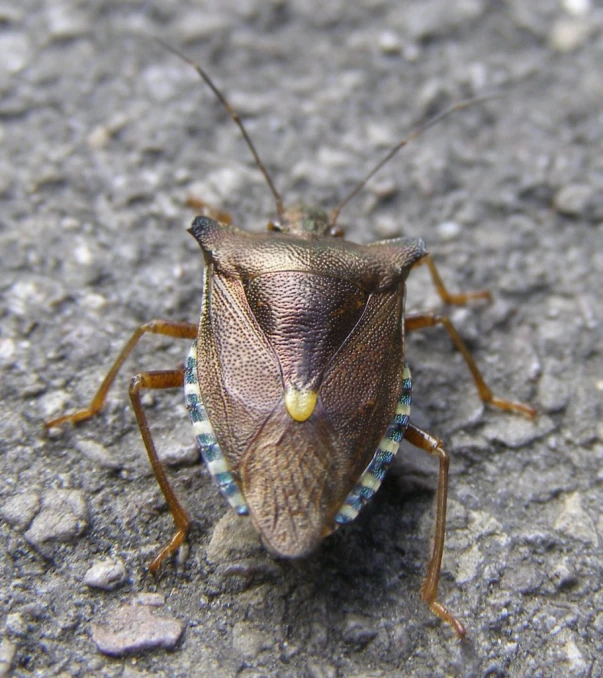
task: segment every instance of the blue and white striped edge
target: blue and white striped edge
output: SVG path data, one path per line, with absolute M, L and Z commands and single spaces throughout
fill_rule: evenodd
M 241 515 L 248 515 L 248 509 L 245 500 L 232 472 L 229 464 L 222 452 L 215 435 L 202 401 L 197 376 L 197 344 L 196 339 L 192 345 L 185 364 L 185 371 L 184 386 L 185 400 L 198 448 L 211 475 L 230 505 Z
M 230 505 L 241 515 L 248 515 L 249 511 L 244 498 L 228 462 L 221 450 L 203 404 L 197 377 L 197 343 L 195 339 L 186 360 L 184 386 L 185 400 L 199 451 L 211 475 Z M 402 387 L 393 421 L 388 427 L 373 457 L 357 483 L 345 500 L 336 515 L 335 520 L 337 525 L 345 524 L 355 519 L 360 511 L 371 499 L 379 488 L 398 450 L 409 420 L 412 386 L 410 369 L 405 362 L 403 374 Z
M 412 388 L 411 374 L 408 366 L 405 362 L 403 374 L 402 387 L 398 401 L 394 418 L 382 439 L 373 458 L 355 486 L 343 503 L 335 517 L 335 522 L 340 525 L 348 523 L 355 519 L 360 511 L 372 498 L 381 485 L 389 467 L 397 453 L 409 420 Z

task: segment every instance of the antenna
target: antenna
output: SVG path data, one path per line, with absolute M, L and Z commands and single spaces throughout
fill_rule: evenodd
M 420 125 L 406 137 L 396 144 L 385 156 L 353 189 L 330 213 L 330 225 L 334 226 L 342 209 L 367 183 L 395 154 L 410 142 L 415 139 L 427 130 L 436 125 L 444 119 L 456 112 L 473 106 L 501 95 L 497 93 L 494 93 L 459 101 L 445 109 L 445 110 L 429 119 L 424 123 Z
M 242 135 L 252 154 L 256 164 L 264 176 L 269 187 L 275 199 L 277 213 L 280 220 L 284 220 L 284 216 L 285 212 L 282 198 L 275 186 L 271 178 L 247 132 L 238 114 L 231 106 L 223 94 L 216 86 L 202 67 L 177 49 L 160 38 L 156 38 L 159 43 L 165 48 L 193 67 L 209 87 L 241 131 Z

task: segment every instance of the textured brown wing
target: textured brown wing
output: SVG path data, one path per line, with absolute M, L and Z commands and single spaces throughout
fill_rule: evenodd
M 198 376 L 202 398 L 211 422 L 223 452 L 235 471 L 244 451 L 255 437 L 259 436 L 263 425 L 282 397 L 282 380 L 279 366 L 273 351 L 258 326 L 247 304 L 241 281 L 235 278 L 225 280 L 223 276 L 216 274 L 209 277 L 199 329 L 198 342 Z
M 300 557 L 314 550 L 323 535 L 331 513 L 329 500 L 336 492 L 336 478 L 333 473 L 333 454 L 338 442 L 333 439 L 332 431 L 318 407 L 309 420 L 300 424 L 292 420 L 282 405 L 275 410 L 263 427 L 261 436 L 255 438 L 246 453 L 240 469 L 243 492 L 253 520 L 262 535 L 264 543 L 273 552 L 284 557 Z
M 326 418 L 346 458 L 346 472 L 342 474 L 343 494 L 340 498 L 342 502 L 370 461 L 387 427 L 392 420 L 401 386 L 404 361 L 403 311 L 404 307 L 404 283 L 388 291 L 372 294 L 368 301 L 363 316 L 326 371 L 320 390 L 320 397 Z

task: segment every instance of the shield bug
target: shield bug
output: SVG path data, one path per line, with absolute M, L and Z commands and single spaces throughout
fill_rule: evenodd
M 224 213 L 196 217 L 189 231 L 202 249 L 205 266 L 200 320 L 198 324 L 154 320 L 139 327 L 122 350 L 87 408 L 47 421 L 46 427 L 83 421 L 98 413 L 119 369 L 144 333 L 155 333 L 194 341 L 183 369 L 139 373 L 130 383 L 130 397 L 153 471 L 175 521 L 176 533 L 149 566 L 153 573 L 180 547 L 189 529 L 189 517 L 175 495 L 156 452 L 141 399 L 144 389 L 183 388 L 199 451 L 228 503 L 240 514 L 250 517 L 270 552 L 284 558 L 301 558 L 315 549 L 324 537 L 355 518 L 379 487 L 403 437 L 439 460 L 434 544 L 421 594 L 434 613 L 452 626 L 459 637 L 466 635 L 463 624 L 438 600 L 437 592 L 444 546 L 449 459 L 441 440 L 410 423 L 411 377 L 405 358 L 405 333 L 442 324 L 466 362 L 483 402 L 534 417 L 533 408 L 494 396 L 457 331 L 446 316 L 433 313 L 405 315 L 405 283 L 413 267 L 426 263 L 442 301 L 453 305 L 490 297 L 486 291 L 451 295 L 443 283 L 422 239 L 401 237 L 361 246 L 344 240 L 337 222 L 340 211 L 374 174 L 409 141 L 453 112 L 479 102 L 480 98 L 459 102 L 430 120 L 399 142 L 332 211 L 305 205 L 287 208 L 238 116 L 203 69 L 173 48 L 166 46 L 194 67 L 238 126 L 275 200 L 276 216 L 263 235 L 237 229 Z

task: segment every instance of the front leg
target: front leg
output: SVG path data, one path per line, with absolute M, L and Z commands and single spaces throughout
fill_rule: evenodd
M 483 299 L 489 301 L 493 300 L 491 294 L 488 290 L 473 291 L 462 293 L 450 293 L 446 287 L 430 254 L 427 254 L 418 261 L 412 268 L 425 264 L 428 268 L 435 288 L 443 303 L 454 305 L 464 305 L 472 300 L 479 299 Z
M 409 314 L 405 319 L 405 333 L 427 328 L 442 325 L 446 330 L 452 341 L 463 357 L 471 373 L 480 397 L 483 402 L 507 411 L 518 412 L 531 418 L 535 417 L 537 413 L 535 409 L 526 404 L 512 401 L 495 396 L 485 381 L 473 357 L 461 337 L 448 317 L 432 312 Z
M 189 323 L 160 320 L 153 320 L 137 328 L 115 360 L 93 398 L 88 406 L 71 414 L 59 416 L 44 423 L 46 429 L 56 427 L 66 422 L 77 423 L 88 419 L 96 415 L 104 404 L 107 394 L 123 364 L 143 335 L 150 333 L 179 338 L 195 339 L 197 334 L 197 325 Z

